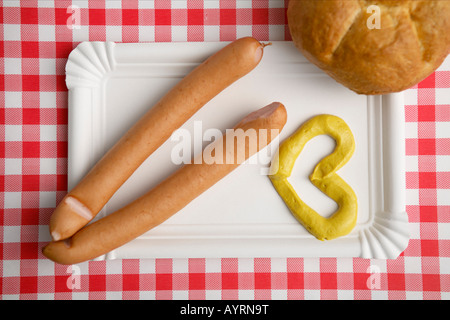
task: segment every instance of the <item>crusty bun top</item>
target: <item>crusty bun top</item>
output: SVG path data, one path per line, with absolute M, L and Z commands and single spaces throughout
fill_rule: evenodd
M 290 0 L 288 8 L 288 22 L 293 42 L 306 58 L 322 69 L 337 81 L 359 94 L 383 94 L 401 91 L 411 87 L 419 82 L 436 70 L 450 52 L 450 0 Z

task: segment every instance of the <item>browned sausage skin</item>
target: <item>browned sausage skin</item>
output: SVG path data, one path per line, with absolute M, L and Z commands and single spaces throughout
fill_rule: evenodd
M 106 253 L 132 240 L 165 221 L 240 165 L 236 158 L 231 162 L 225 159 L 229 150 L 226 150 L 227 139 L 234 139 L 234 133 L 228 133 L 212 143 L 225 150 L 221 154 L 224 158 L 214 163 L 199 162 L 185 165 L 154 188 L 128 205 L 93 223 L 81 229 L 69 239 L 49 243 L 43 250 L 44 255 L 55 262 L 62 264 L 74 264 L 93 259 Z M 237 124 L 234 129 L 251 130 L 256 130 L 257 148 L 252 151 L 250 144 L 241 139 L 236 140 L 234 147 L 234 157 L 238 156 L 240 150 L 245 152 L 245 160 L 266 146 L 280 133 L 287 120 L 286 108 L 280 103 L 276 102 L 250 114 Z M 261 130 L 267 130 L 266 135 L 259 134 Z M 262 135 L 266 139 L 261 139 Z
M 147 158 L 169 138 L 171 134 L 192 116 L 197 111 L 220 92 L 255 68 L 262 58 L 264 45 L 249 36 L 232 42 L 214 54 L 185 77 L 148 111 L 96 164 L 87 174 L 63 199 L 52 214 L 50 221 L 50 230 L 53 240 L 60 240 L 68 238 L 94 218 L 119 188 Z

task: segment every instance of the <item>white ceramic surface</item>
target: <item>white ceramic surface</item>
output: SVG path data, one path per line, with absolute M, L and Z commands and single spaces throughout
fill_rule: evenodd
M 402 93 L 383 96 L 370 96 L 358 95 L 338 84 L 308 61 L 296 50 L 291 42 L 273 42 L 271 46 L 266 47 L 264 57 L 257 68 L 222 92 L 193 116 L 182 128 L 199 137 L 209 128 L 224 130 L 231 127 L 245 115 L 274 101 L 281 101 L 287 107 L 288 121 L 280 137 L 281 141 L 290 135 L 308 118 L 324 113 L 334 114 L 344 119 L 353 131 L 356 142 L 356 151 L 351 159 L 338 173 L 352 186 L 358 197 L 358 222 L 353 231 L 345 237 L 323 242 L 314 238 L 294 219 L 264 173 L 268 166 L 272 151 L 276 150 L 277 141 L 250 160 L 255 163 L 245 163 L 164 223 L 99 259 L 130 258 L 260 257 L 355 257 L 388 259 L 395 258 L 406 248 L 409 238 L 408 218 L 405 209 L 404 105 Z M 70 54 L 66 67 L 66 81 L 69 91 L 69 189 L 73 187 L 102 154 L 144 113 L 172 86 L 197 65 L 227 43 L 141 43 L 83 42 Z M 117 192 L 97 218 L 104 216 L 128 203 L 154 186 L 177 168 L 170 155 L 179 142 L 170 138 L 143 164 Z M 336 204 L 312 185 L 307 178 L 317 162 L 334 149 L 334 141 L 327 136 L 319 136 L 309 142 L 296 162 L 290 181 L 304 201 L 323 215 L 330 215 L 336 208 Z M 194 150 L 198 150 L 199 145 L 192 142 Z

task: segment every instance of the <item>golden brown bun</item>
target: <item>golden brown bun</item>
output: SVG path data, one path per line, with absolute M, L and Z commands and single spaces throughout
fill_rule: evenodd
M 298 0 L 290 0 L 287 13 L 290 32 L 294 43 L 304 56 L 340 83 L 360 94 L 383 94 L 402 91 L 413 86 L 428 76 L 438 68 L 450 51 L 450 0 Z M 372 5 L 376 5 L 380 10 L 379 28 L 373 27 L 375 12 L 367 9 Z

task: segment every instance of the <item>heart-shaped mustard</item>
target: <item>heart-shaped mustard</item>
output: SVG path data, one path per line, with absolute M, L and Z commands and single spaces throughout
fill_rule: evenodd
M 281 144 L 278 154 L 274 156 L 269 177 L 275 188 L 287 206 L 298 221 L 312 234 L 319 240 L 329 240 L 346 235 L 354 228 L 357 218 L 357 197 L 353 190 L 336 172 L 349 161 L 355 151 L 355 143 L 353 135 L 347 124 L 339 117 L 327 114 L 323 114 L 314 117 L 306 122 L 291 136 Z M 336 142 L 336 146 L 333 152 L 321 160 L 316 166 L 309 178 L 313 184 L 337 203 L 339 207 L 329 218 L 323 217 L 301 200 L 288 180 L 290 176 L 296 160 L 307 142 L 313 138 L 323 134 L 331 136 Z

